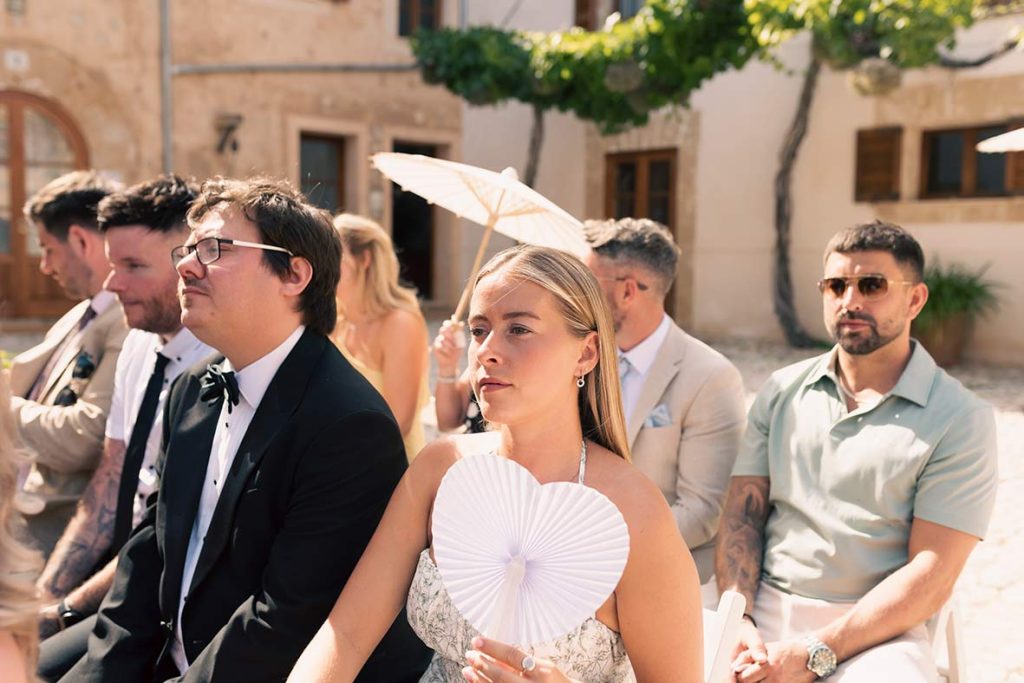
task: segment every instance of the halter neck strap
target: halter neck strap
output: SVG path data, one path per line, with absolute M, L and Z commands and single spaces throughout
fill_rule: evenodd
M 587 456 L 587 449 L 586 440 L 584 439 L 581 445 L 580 461 L 579 465 L 578 480 L 578 484 L 584 484 Z

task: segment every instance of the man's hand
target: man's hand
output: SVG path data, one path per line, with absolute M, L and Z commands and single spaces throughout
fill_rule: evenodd
M 748 651 L 739 657 L 734 663 L 735 680 L 739 683 L 752 683 L 758 681 L 769 683 L 813 683 L 817 678 L 815 674 L 807 669 L 808 654 L 806 646 L 800 641 L 769 642 L 765 647 L 767 659 L 759 662 L 754 659 L 755 652 Z
M 39 613 L 39 635 L 41 641 L 53 635 L 61 630 L 58 611 L 58 603 L 52 603 L 42 608 Z
M 760 635 L 754 623 L 745 616 L 740 623 L 737 636 L 738 640 L 733 655 L 733 661 L 730 667 L 735 675 L 753 665 L 764 665 L 767 661 L 767 651 Z

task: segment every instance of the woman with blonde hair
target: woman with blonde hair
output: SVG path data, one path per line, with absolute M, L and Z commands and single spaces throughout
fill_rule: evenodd
M 429 401 L 428 381 L 427 328 L 413 289 L 399 284 L 399 266 L 390 237 L 378 224 L 366 218 L 351 214 L 340 214 L 333 220 L 343 245 L 341 277 L 338 289 L 338 321 L 332 339 L 344 356 L 383 396 L 397 420 L 405 442 L 407 458 L 411 461 L 426 444 L 420 413 Z
M 553 250 L 523 245 L 497 254 L 478 274 L 470 304 L 469 378 L 486 420 L 496 431 L 496 449 L 479 446 L 489 435 L 444 438 L 428 445 L 409 469 L 393 495 L 382 522 L 328 618 L 296 664 L 289 681 L 350 683 L 404 603 L 413 629 L 436 653 L 421 682 L 429 683 L 522 681 L 608 683 L 695 683 L 702 680 L 702 629 L 697 572 L 667 504 L 655 485 L 631 465 L 621 400 L 613 325 L 596 279 L 577 258 Z M 434 561 L 431 531 L 435 499 L 444 474 L 461 458 L 485 452 L 504 457 L 527 469 L 540 484 L 569 481 L 597 490 L 619 509 L 629 531 L 629 554 L 617 587 L 603 604 L 570 633 L 533 647 L 531 652 L 479 636 L 453 604 Z
M 13 428 L 9 404 L 9 389 L 4 372 L 0 372 L 0 681 L 7 683 L 19 683 L 36 680 L 34 674 L 38 649 L 38 626 L 37 619 L 39 606 L 34 581 L 41 564 L 41 559 L 18 540 L 20 520 L 13 508 L 17 478 L 17 457 L 13 443 Z

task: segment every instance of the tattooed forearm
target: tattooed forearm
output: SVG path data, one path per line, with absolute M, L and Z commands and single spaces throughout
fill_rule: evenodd
M 38 581 L 39 587 L 47 594 L 55 598 L 63 597 L 89 577 L 112 542 L 119 484 L 123 463 L 125 446 L 123 442 L 108 439 L 105 444 L 103 458 L 82 496 L 75 513 L 54 549 Z
M 760 578 L 764 552 L 764 532 L 769 509 L 769 480 L 765 477 L 732 477 L 730 484 L 716 547 L 715 570 L 719 591 L 732 590 L 742 593 L 747 601 L 748 609 L 752 607 Z

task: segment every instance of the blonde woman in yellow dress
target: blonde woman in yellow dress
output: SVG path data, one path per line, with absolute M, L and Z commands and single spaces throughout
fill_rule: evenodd
M 425 445 L 424 429 L 419 414 L 429 401 L 427 375 L 429 366 L 427 327 L 413 289 L 401 285 L 398 280 L 399 266 L 390 237 L 378 224 L 366 218 L 351 214 L 340 214 L 333 221 L 343 243 L 341 278 L 338 288 L 338 323 L 332 338 L 344 356 L 384 397 L 399 424 L 405 444 L 407 457 L 412 460 Z
M 17 537 L 19 520 L 13 508 L 18 466 L 12 440 L 12 426 L 10 422 L 9 391 L 5 375 L 0 370 L 0 681 L 7 683 L 22 683 L 36 680 L 34 676 L 38 646 L 37 625 L 38 605 L 34 583 L 40 567 L 40 558 L 20 543 Z

